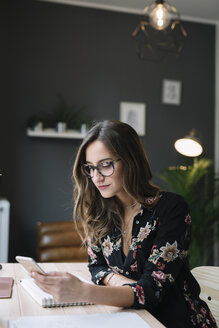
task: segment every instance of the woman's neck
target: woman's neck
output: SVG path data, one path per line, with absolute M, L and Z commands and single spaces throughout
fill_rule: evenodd
M 123 190 L 123 192 L 122 192 L 118 195 L 117 196 L 124 208 L 125 211 L 126 209 L 135 207 L 135 206 L 137 203 L 136 199 L 135 199 L 128 194 Z

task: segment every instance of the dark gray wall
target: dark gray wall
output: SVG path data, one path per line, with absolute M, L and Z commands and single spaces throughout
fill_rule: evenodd
M 63 220 L 70 220 L 72 216 L 72 185 L 71 176 L 74 159 L 80 140 L 73 140 L 28 138 L 25 133 L 25 125 L 28 116 L 41 110 L 48 111 L 54 106 L 57 100 L 56 95 L 61 92 L 69 104 L 86 105 L 86 114 L 93 119 L 119 118 L 119 101 L 144 102 L 147 107 L 147 133 L 143 140 L 155 177 L 154 182 L 159 182 L 156 177 L 159 170 L 168 166 L 177 164 L 178 156 L 172 145 L 177 138 L 186 135 L 194 126 L 202 138 L 207 156 L 213 157 L 214 143 L 214 62 L 215 26 L 184 22 L 188 35 L 185 47 L 179 59 L 169 54 L 162 62 L 140 61 L 135 52 L 135 47 L 131 34 L 138 21 L 138 16 L 134 15 L 41 2 L 1 0 L 0 21 L 1 53 L 1 73 L 0 138 L 1 147 L 0 167 L 3 172 L 3 179 L 0 188 L 0 196 L 7 198 L 11 204 L 10 243 L 10 260 L 13 261 L 16 254 L 35 256 L 36 234 L 35 225 L 38 220 L 48 221 Z M 183 85 L 181 106 L 161 105 L 161 85 L 164 78 L 181 80 Z

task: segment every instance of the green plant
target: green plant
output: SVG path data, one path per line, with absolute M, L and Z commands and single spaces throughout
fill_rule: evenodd
M 213 172 L 212 161 L 211 159 L 202 158 L 202 159 L 194 161 L 193 165 L 187 166 L 182 166 L 165 169 L 160 172 L 159 176 L 163 181 L 167 190 L 175 192 L 183 196 L 189 205 L 192 219 L 192 236 L 189 255 L 190 257 L 190 264 L 191 268 L 202 265 L 207 265 L 212 256 L 215 242 L 219 240 L 219 197 L 218 178 L 215 177 Z
M 59 94 L 60 95 L 57 95 L 58 99 L 57 103 L 53 109 L 52 108 L 52 112 L 47 115 L 47 121 L 49 125 L 54 125 L 58 122 L 65 122 L 69 128 L 72 128 L 79 129 L 82 123 L 86 122 L 85 121 L 82 115 L 83 109 L 85 108 L 81 107 L 77 109 L 74 105 L 69 106 L 63 96 Z

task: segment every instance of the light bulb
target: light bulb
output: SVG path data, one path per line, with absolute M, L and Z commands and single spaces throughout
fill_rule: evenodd
M 171 16 L 167 9 L 165 8 L 163 4 L 157 4 L 156 6 L 149 15 L 150 25 L 154 27 L 154 28 L 158 30 L 162 30 L 169 26 L 171 20 Z

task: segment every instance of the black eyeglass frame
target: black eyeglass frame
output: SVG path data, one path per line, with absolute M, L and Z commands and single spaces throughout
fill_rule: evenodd
M 121 160 L 120 158 L 116 160 L 111 160 L 110 159 L 109 164 L 112 165 L 113 171 L 110 175 L 105 175 L 100 172 L 99 165 L 101 164 L 100 162 L 97 166 L 93 166 L 88 164 L 82 164 L 81 166 L 81 170 L 84 175 L 89 178 L 93 178 L 94 175 L 92 176 L 86 173 L 84 169 L 82 168 L 85 167 L 90 167 L 94 172 L 95 168 L 101 176 L 106 177 L 112 176 L 115 170 L 115 163 Z

